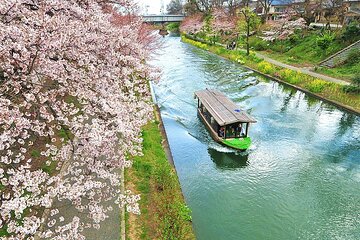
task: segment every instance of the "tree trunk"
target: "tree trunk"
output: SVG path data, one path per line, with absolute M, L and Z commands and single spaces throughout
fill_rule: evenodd
M 247 55 L 249 55 L 249 42 L 250 28 L 250 18 L 246 20 L 247 24 L 247 28 L 246 41 Z

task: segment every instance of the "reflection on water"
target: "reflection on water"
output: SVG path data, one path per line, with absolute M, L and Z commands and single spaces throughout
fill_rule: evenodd
M 233 169 L 242 168 L 247 166 L 248 157 L 248 153 L 244 152 L 222 152 L 212 148 L 208 148 L 208 152 L 212 160 L 216 165 L 219 169 L 229 170 Z
M 294 89 L 269 80 L 222 58 L 180 42 L 178 38 L 164 37 L 167 46 L 163 55 L 153 62 L 163 70 L 163 76 L 160 82 L 153 85 L 160 107 L 177 171 L 185 198 L 192 211 L 193 223 L 196 235 L 199 240 L 212 240 L 267 239 L 271 240 L 312 239 L 322 240 L 335 239 L 360 240 L 360 118 Z M 250 135 L 253 142 L 250 150 L 244 156 L 213 141 L 197 116 L 193 92 L 205 88 L 219 89 L 240 107 L 252 115 L 258 122 L 250 127 Z

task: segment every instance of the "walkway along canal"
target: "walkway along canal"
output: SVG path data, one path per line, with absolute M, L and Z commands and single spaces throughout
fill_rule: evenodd
M 181 42 L 179 37 L 164 37 L 166 47 L 163 53 L 152 63 L 163 70 L 162 80 L 154 86 L 177 171 L 187 203 L 192 210 L 194 230 L 199 240 L 280 239 L 360 239 L 360 117 L 341 110 L 333 106 L 308 96 L 301 92 L 264 78 L 236 64 Z M 239 153 L 220 145 L 212 140 L 196 113 L 196 102 L 193 98 L 194 91 L 206 88 L 218 89 L 252 115 L 258 122 L 251 127 L 252 146 L 246 153 Z

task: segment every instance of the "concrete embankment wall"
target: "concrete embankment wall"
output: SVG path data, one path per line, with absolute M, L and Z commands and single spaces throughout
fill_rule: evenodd
M 151 81 L 150 84 L 150 89 L 152 97 L 153 102 L 155 106 L 155 110 L 156 118 L 159 122 L 159 127 L 163 140 L 162 144 L 167 158 L 170 163 L 174 168 L 176 172 L 176 169 L 174 163 L 173 157 L 171 152 L 169 143 L 166 132 L 161 115 L 160 109 L 158 105 L 154 90 Z

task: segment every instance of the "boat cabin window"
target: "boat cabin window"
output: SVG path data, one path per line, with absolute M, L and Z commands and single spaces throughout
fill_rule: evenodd
M 218 128 L 218 136 L 224 138 L 237 138 L 246 137 L 246 124 L 248 123 L 236 123 L 234 124 L 229 125 L 225 126 L 222 126 Z

